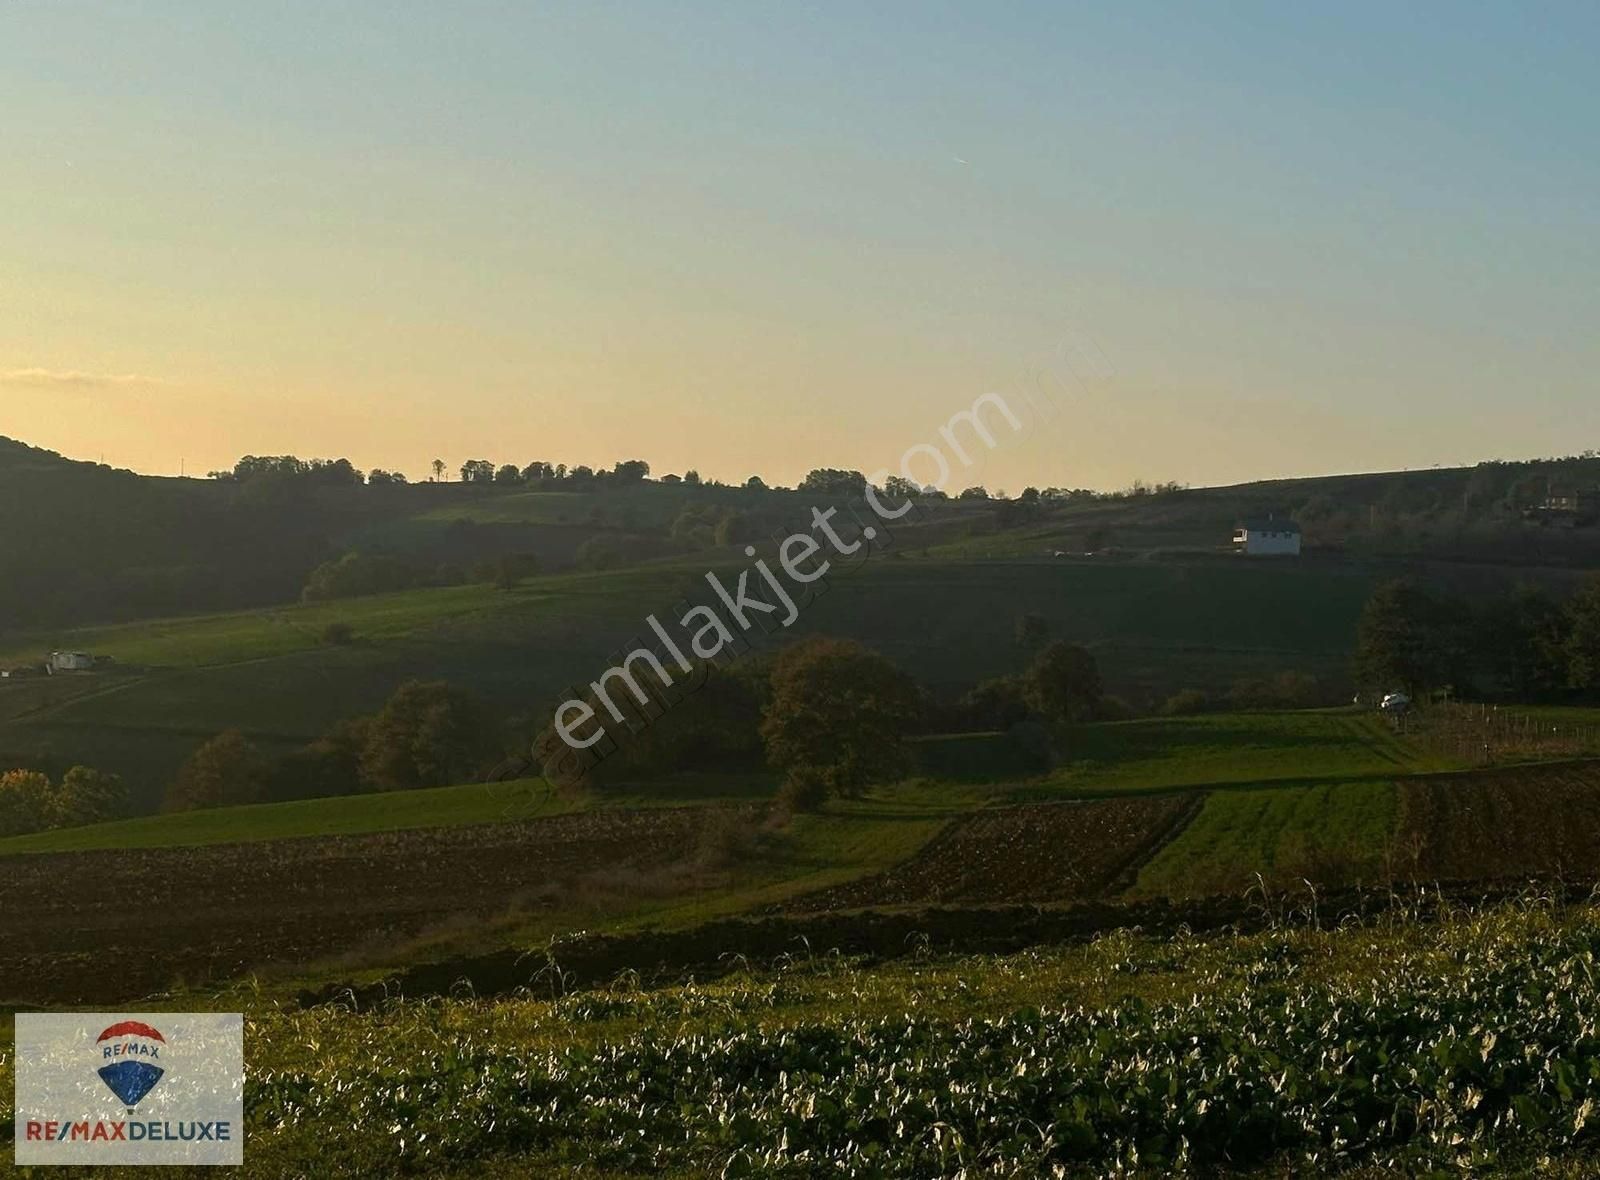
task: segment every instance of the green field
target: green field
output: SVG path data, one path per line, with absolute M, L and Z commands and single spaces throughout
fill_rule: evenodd
M 1259 881 L 1280 887 L 1331 878 L 1341 883 L 1364 876 L 1367 883 L 1382 881 L 1387 858 L 1391 855 L 1397 816 L 1397 790 L 1392 782 L 1352 782 L 1308 787 L 1211 791 L 1198 815 L 1143 868 L 1131 892 L 1132 896 L 1198 896 L 1241 893 Z
M 588 805 L 588 801 L 557 795 L 541 780 L 522 780 L 398 792 L 295 801 L 155 815 L 0 839 L 0 856 L 11 854 L 133 848 L 198 846 L 316 836 L 335 836 L 410 829 L 518 821 L 560 814 Z
M 1380 717 L 1351 710 L 1234 713 L 1083 726 L 1069 736 L 1063 765 L 1029 793 L 1086 797 L 1120 792 L 1231 784 L 1356 779 L 1450 769 L 1452 765 L 1395 735 Z
M 317 836 L 339 836 L 416 829 L 517 822 L 601 807 L 687 806 L 768 800 L 776 789 L 772 774 L 681 773 L 638 785 L 574 792 L 554 789 L 540 778 L 260 804 L 151 815 L 0 839 L 0 854 L 108 849 L 199 846 Z

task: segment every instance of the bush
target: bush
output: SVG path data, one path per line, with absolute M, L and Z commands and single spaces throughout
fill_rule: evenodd
M 51 785 L 46 776 L 37 772 L 24 770 L 12 770 L 0 775 L 0 836 L 23 835 L 45 830 L 53 825 L 54 812 Z
M 1296 709 L 1313 707 L 1326 702 L 1325 698 L 1329 695 L 1315 676 L 1304 672 L 1284 671 L 1265 678 L 1247 679 L 1236 682 L 1229 691 L 1229 704 L 1236 708 L 1283 708 Z
M 775 798 L 775 802 L 779 808 L 792 813 L 809 813 L 819 811 L 830 794 L 829 784 L 823 774 L 807 768 L 800 768 L 791 771 L 787 774 Z
M 578 548 L 575 554 L 575 562 L 580 569 L 592 571 L 603 571 L 618 568 L 626 563 L 627 557 L 623 550 L 613 539 L 603 536 L 597 536 L 584 541 Z
M 403 562 L 391 557 L 350 552 L 336 560 L 324 563 L 313 570 L 302 593 L 302 599 L 309 602 L 333 600 L 412 588 L 418 581 L 415 572 Z
M 355 641 L 356 631 L 352 625 L 345 622 L 335 621 L 327 624 L 321 631 L 320 640 L 324 645 L 335 646 L 349 645 Z
M 1204 692 L 1192 688 L 1182 690 L 1167 699 L 1158 710 L 1162 716 L 1183 716 L 1199 714 L 1207 711 L 1210 707 L 1210 700 Z
M 58 786 L 53 786 L 46 775 L 34 771 L 16 770 L 0 774 L 0 836 L 21 835 L 62 827 L 84 825 L 118 817 L 126 811 L 126 791 L 119 777 L 79 765 L 69 769 Z
M 956 720 L 961 728 L 971 730 L 1004 730 L 1024 720 L 1029 714 L 1024 682 L 1019 677 L 1001 677 L 981 682 L 962 697 L 956 707 Z
M 1109 694 L 1097 699 L 1093 706 L 1091 716 L 1094 721 L 1110 722 L 1132 720 L 1142 715 L 1139 708 L 1122 696 Z

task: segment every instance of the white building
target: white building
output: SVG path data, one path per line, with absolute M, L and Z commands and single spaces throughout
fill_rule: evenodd
M 90 653 L 59 651 L 52 651 L 49 656 L 48 667 L 51 672 L 88 670 L 94 667 L 94 658 Z
M 1292 521 L 1278 521 L 1269 517 L 1264 519 L 1248 520 L 1241 522 L 1236 529 L 1233 539 L 1235 552 L 1253 556 L 1297 556 L 1301 554 L 1302 538 L 1300 527 Z

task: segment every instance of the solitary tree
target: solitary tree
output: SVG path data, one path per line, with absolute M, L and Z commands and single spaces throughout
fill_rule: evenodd
M 387 790 L 447 785 L 471 780 L 487 760 L 492 742 L 491 728 L 481 705 L 474 696 L 443 681 L 427 682 L 412 680 L 399 687 L 366 730 L 366 744 L 361 756 L 362 777 L 371 787 Z
M 854 795 L 869 784 L 893 780 L 907 772 L 909 759 L 904 737 L 920 715 L 920 699 L 914 682 L 885 658 L 851 641 L 813 637 L 783 651 L 773 665 L 770 692 L 761 729 L 769 760 L 789 773 L 791 782 L 813 785 L 809 801 L 815 802 L 817 795 Z
M 266 784 L 268 767 L 258 748 L 236 729 L 230 729 L 209 740 L 196 750 L 180 769 L 166 796 L 166 810 L 176 811 L 251 803 L 260 800 Z
M 1095 658 L 1086 648 L 1058 641 L 1040 652 L 1026 674 L 1023 694 L 1031 709 L 1055 730 L 1092 719 L 1102 697 L 1102 683 Z
M 1398 688 L 1415 695 L 1453 683 L 1463 675 L 1464 651 L 1464 621 L 1458 605 L 1434 594 L 1412 579 L 1399 579 L 1380 586 L 1366 604 L 1358 624 L 1355 662 L 1358 681 L 1368 686 Z
M 442 480 L 446 469 L 446 464 L 442 459 L 436 458 L 430 463 L 434 476 L 436 482 Z
M 121 816 L 127 808 L 127 790 L 119 777 L 81 765 L 70 768 L 63 777 L 56 791 L 54 805 L 56 823 L 62 826 L 94 823 Z
M 885 478 L 883 488 L 885 495 L 897 504 L 921 496 L 921 489 L 915 482 L 900 475 L 891 475 Z

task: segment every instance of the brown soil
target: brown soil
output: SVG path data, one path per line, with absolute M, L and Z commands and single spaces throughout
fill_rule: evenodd
M 177 983 L 227 979 L 255 970 L 295 966 L 365 948 L 394 948 L 427 932 L 549 904 L 554 897 L 610 888 L 664 887 L 659 870 L 693 856 L 710 825 L 729 822 L 727 808 L 604 810 L 523 823 L 200 847 L 9 856 L 0 861 L 0 1003 L 108 1004 L 153 994 Z
M 1192 818 L 1204 799 L 1203 792 L 1179 795 L 1016 806 L 983 810 L 956 820 L 914 858 L 875 876 L 798 898 L 783 908 L 794 913 L 879 906 L 1034 903 L 1090 899 L 1118 892 L 1128 884 L 1134 871 Z

